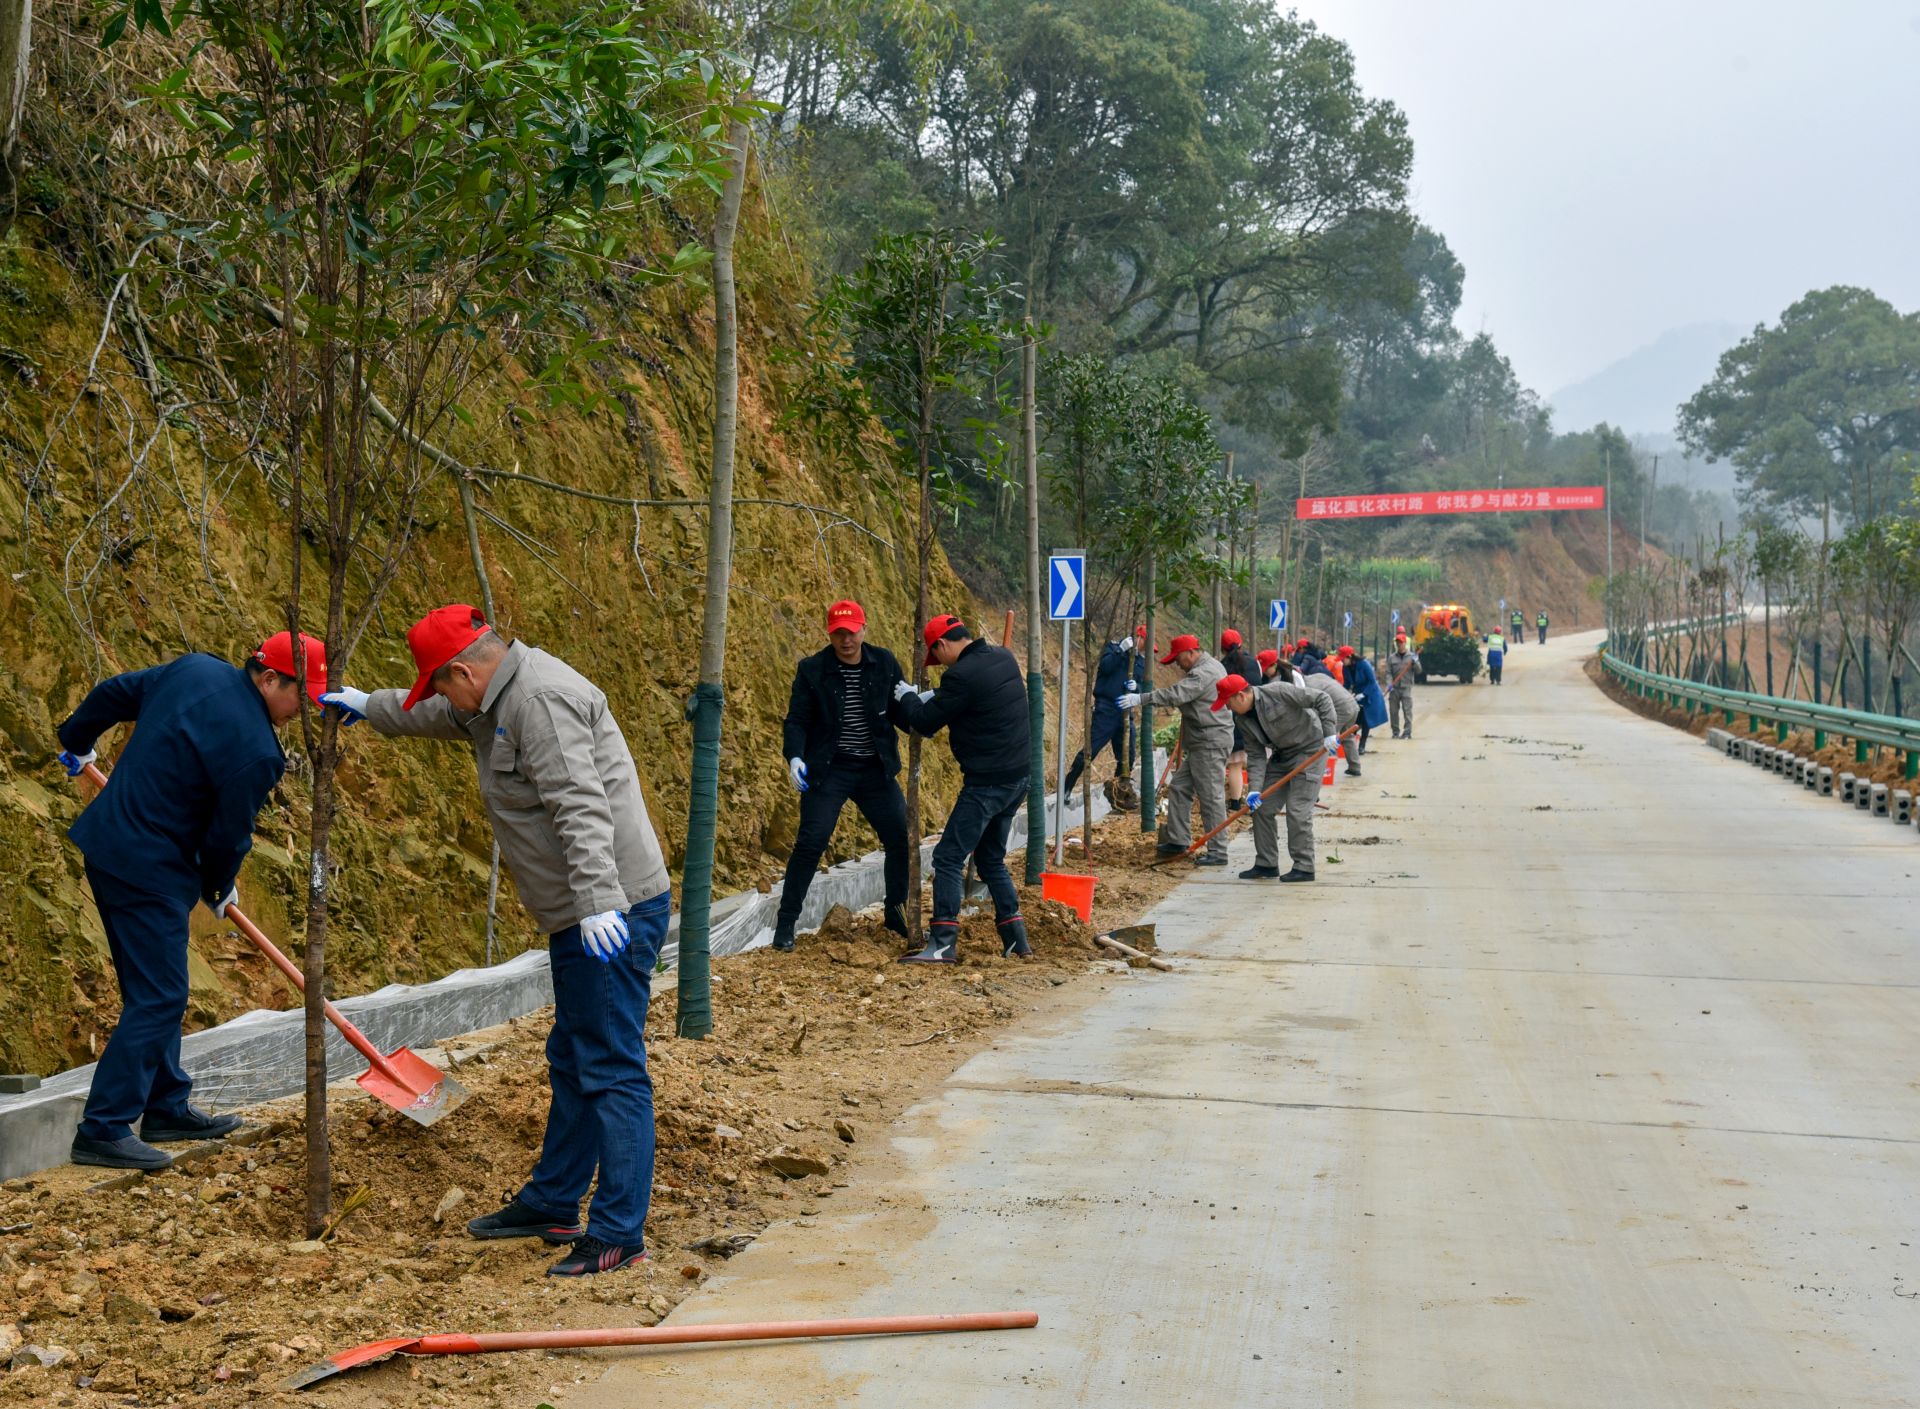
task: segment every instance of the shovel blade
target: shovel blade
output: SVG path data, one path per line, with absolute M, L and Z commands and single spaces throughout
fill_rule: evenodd
M 462 1104 L 469 1094 L 460 1083 L 405 1047 L 400 1047 L 385 1058 L 400 1080 L 396 1082 L 372 1066 L 357 1079 L 357 1083 L 371 1095 L 423 1126 L 431 1126 Z
M 336 1353 L 297 1372 L 283 1381 L 280 1387 L 287 1390 L 299 1390 L 339 1373 L 385 1359 L 416 1344 L 419 1338 L 411 1337 L 371 1342 Z
M 1155 946 L 1156 924 L 1148 923 L 1118 927 L 1108 932 L 1109 937 L 1136 948 L 1147 949 Z

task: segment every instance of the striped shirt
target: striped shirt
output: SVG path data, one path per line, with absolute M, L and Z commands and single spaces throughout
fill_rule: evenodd
M 843 712 L 836 753 L 857 758 L 871 758 L 876 756 L 871 718 L 864 692 L 864 664 L 836 662 L 841 675 L 843 691 Z

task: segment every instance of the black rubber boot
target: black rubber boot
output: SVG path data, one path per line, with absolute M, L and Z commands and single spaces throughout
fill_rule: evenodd
M 1267 880 L 1279 878 L 1280 873 L 1277 866 L 1256 865 L 1239 873 L 1239 878 L 1243 880 Z
M 1022 916 L 1016 916 L 998 922 L 998 929 L 1003 948 L 1003 958 L 1032 956 L 1032 951 Z
M 121 1169 L 155 1171 L 168 1168 L 173 1162 L 172 1156 L 132 1135 L 109 1141 L 91 1138 L 76 1132 L 70 1151 L 70 1161 L 75 1164 Z
M 146 1117 L 142 1122 L 141 1137 L 148 1144 L 174 1143 L 218 1139 L 235 1131 L 244 1123 L 238 1115 L 211 1115 L 189 1106 L 183 1115 Z
M 957 964 L 957 949 L 958 923 L 935 921 L 929 927 L 925 946 L 921 951 L 901 956 L 897 962 L 908 963 Z
M 779 918 L 776 923 L 772 946 L 775 950 L 783 952 L 792 952 L 795 948 L 794 920 Z
M 903 906 L 889 905 L 884 908 L 883 927 L 904 939 L 909 938 L 910 934 L 905 915 Z
M 465 1226 L 472 1237 L 485 1240 L 532 1237 L 556 1244 L 572 1242 L 582 1236 L 583 1230 L 576 1217 L 557 1217 L 532 1207 L 516 1196 L 497 1212 L 472 1219 Z

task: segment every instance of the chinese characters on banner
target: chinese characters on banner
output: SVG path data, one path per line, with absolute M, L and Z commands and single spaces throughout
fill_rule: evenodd
M 1538 488 L 1432 491 L 1400 494 L 1327 496 L 1297 499 L 1297 519 L 1310 520 L 1390 516 L 1604 509 L 1606 492 L 1603 486 L 1557 487 Z

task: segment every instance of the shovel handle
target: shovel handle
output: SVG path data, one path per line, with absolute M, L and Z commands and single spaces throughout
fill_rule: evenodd
M 698 1325 L 661 1325 L 652 1327 L 592 1328 L 522 1332 L 429 1334 L 404 1349 L 409 1354 L 466 1354 L 502 1351 L 874 1335 L 1021 1329 L 1038 1325 L 1037 1312 L 1010 1311 Z
M 304 994 L 305 986 L 303 972 L 235 905 L 229 904 L 225 916 Z M 323 1000 L 324 1013 L 352 1046 L 384 1077 L 403 1087 L 407 1084 L 369 1039 L 329 1000 Z M 98 788 L 105 789 L 107 776 L 92 762 L 84 767 L 83 775 Z
M 1321 762 L 1327 755 L 1325 749 L 1321 749 L 1279 779 L 1262 789 L 1259 795 L 1263 802 L 1303 772 Z M 1251 810 L 1242 808 L 1192 843 L 1183 855 L 1192 857 L 1214 837 L 1238 820 L 1251 814 Z M 1337 736 L 1343 740 L 1357 731 L 1358 725 L 1350 725 Z

